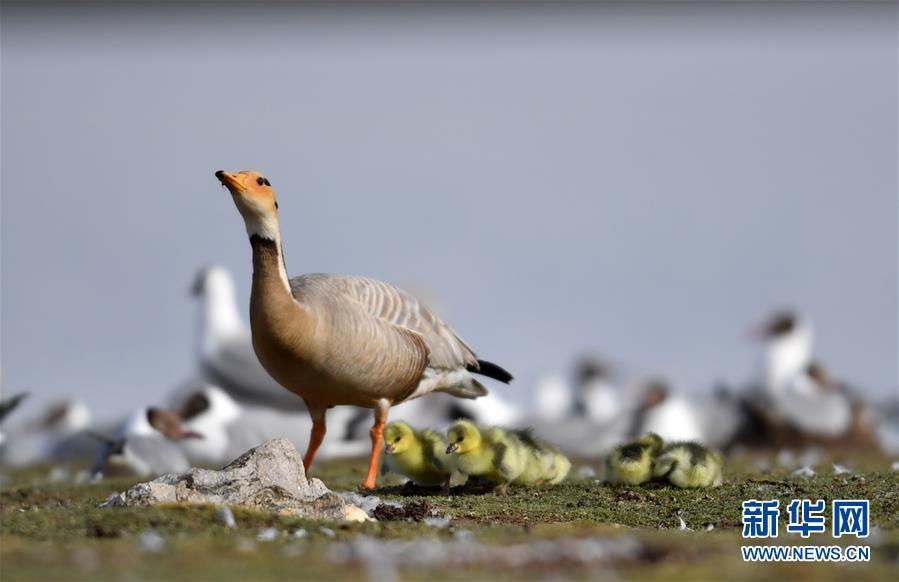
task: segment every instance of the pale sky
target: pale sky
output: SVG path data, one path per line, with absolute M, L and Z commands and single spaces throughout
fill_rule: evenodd
M 103 417 L 158 401 L 193 371 L 197 307 L 186 292 L 198 267 L 218 262 L 235 273 L 244 312 L 248 298 L 251 254 L 240 217 L 212 174 L 217 169 L 265 171 L 279 194 L 287 265 L 291 275 L 319 271 L 366 275 L 429 289 L 456 330 L 484 357 L 509 368 L 518 379 L 500 392 L 524 403 L 538 375 L 568 371 L 573 356 L 596 349 L 632 371 L 664 374 L 688 391 L 705 391 L 717 380 L 748 380 L 758 355 L 745 330 L 777 306 L 793 306 L 815 320 L 819 355 L 833 373 L 880 397 L 897 389 L 897 5 L 889 3 L 457 6 L 336 7 L 223 4 L 182 5 L 24 6 L 2 4 L 2 372 L 4 392 L 32 391 L 34 403 L 73 394 L 85 400 Z

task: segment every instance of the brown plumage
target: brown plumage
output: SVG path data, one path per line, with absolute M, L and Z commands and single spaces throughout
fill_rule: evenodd
M 391 285 L 368 278 L 314 273 L 288 280 L 282 255 L 277 203 L 269 181 L 257 172 L 246 171 L 235 174 L 220 171 L 215 174 L 228 189 L 245 221 L 253 252 L 253 277 L 250 307 L 250 318 L 254 349 L 263 365 L 276 381 L 305 400 L 315 425 L 304 461 L 307 470 L 325 433 L 325 410 L 333 405 L 353 405 L 375 409 L 375 423 L 371 432 L 373 446 L 368 474 L 362 486 L 369 489 L 374 486 L 387 411 L 393 404 L 439 390 L 464 398 L 475 398 L 488 392 L 471 374 L 483 366 L 485 375 L 508 382 L 512 376 L 497 365 L 479 360 L 473 350 L 443 321 L 411 295 Z

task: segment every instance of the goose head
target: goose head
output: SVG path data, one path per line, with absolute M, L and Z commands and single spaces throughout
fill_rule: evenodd
M 469 453 L 477 449 L 481 446 L 482 438 L 481 432 L 475 424 L 469 421 L 464 420 L 460 420 L 453 425 L 448 432 L 448 440 L 449 444 L 446 450 L 446 454 L 464 454 Z
M 402 422 L 393 422 L 386 427 L 384 435 L 385 439 L 385 452 L 388 454 L 401 454 L 407 451 L 411 447 L 415 440 L 415 436 L 413 431 L 410 426 Z
M 274 191 L 269 180 L 260 172 L 253 170 L 245 170 L 234 174 L 219 169 L 215 175 L 229 192 L 245 222 L 249 237 L 257 236 L 271 240 L 279 240 L 278 205 Z

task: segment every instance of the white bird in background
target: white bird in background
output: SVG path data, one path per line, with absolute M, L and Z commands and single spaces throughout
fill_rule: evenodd
M 683 396 L 672 392 L 665 381 L 656 379 L 646 383 L 643 401 L 637 414 L 635 434 L 644 434 L 650 432 L 657 434 L 665 441 L 691 441 L 705 442 L 705 438 L 700 421 L 700 415 L 693 405 Z
M 95 477 L 117 475 L 155 476 L 170 473 L 178 473 L 186 471 L 191 467 L 187 458 L 178 445 L 177 441 L 194 438 L 202 438 L 201 434 L 184 429 L 180 417 L 172 411 L 151 407 L 140 409 L 131 414 L 121 431 L 115 438 L 109 439 L 105 447 L 99 453 L 92 472 Z
M 577 388 L 574 403 L 574 411 L 576 415 L 583 416 L 600 425 L 605 425 L 614 421 L 625 412 L 625 404 L 621 389 L 612 379 L 609 365 L 597 357 L 586 357 L 581 360 L 577 372 Z
M 28 420 L 9 428 L 6 435 L 7 441 L 3 448 L 3 464 L 18 466 L 48 461 L 52 459 L 56 448 L 59 444 L 73 435 L 89 428 L 92 417 L 90 409 L 82 402 L 75 400 L 56 402 L 47 407 L 40 417 Z
M 206 385 L 189 396 L 178 411 L 185 429 L 204 435 L 202 439 L 185 439 L 179 444 L 191 463 L 211 465 L 217 465 L 231 460 L 237 456 L 230 457 L 232 441 L 229 429 L 243 414 L 242 408 L 229 394 L 214 386 Z
M 203 298 L 199 329 L 199 359 L 202 376 L 209 382 L 222 388 L 239 401 L 252 405 L 273 407 L 282 410 L 306 410 L 303 401 L 280 386 L 261 365 L 253 349 L 250 331 L 244 324 L 239 313 L 234 282 L 228 271 L 221 266 L 213 266 L 199 271 L 193 289 L 193 295 Z
M 178 408 L 185 429 L 202 435 L 203 439 L 186 439 L 178 442 L 191 463 L 207 465 L 222 465 L 230 462 L 248 450 L 274 438 L 287 438 L 301 451 L 308 445 L 312 422 L 306 412 L 282 411 L 265 407 L 242 406 L 226 392 L 215 386 L 207 384 L 195 388 Z M 342 437 L 329 440 L 322 445 L 319 454 L 322 458 L 333 458 L 361 456 L 367 453 L 370 447 L 367 433 L 357 440 L 347 440 L 348 426 L 355 412 L 349 408 L 334 409 L 329 421 L 333 432 Z
M 742 399 L 723 384 L 719 384 L 715 389 L 712 395 L 701 397 L 695 406 L 697 410 L 703 412 L 699 415 L 703 436 L 703 443 L 713 448 L 720 449 L 726 449 L 734 444 L 734 440 L 744 427 L 746 422 L 744 406 Z
M 455 420 L 461 416 L 469 419 L 478 424 L 491 424 L 499 426 L 513 426 L 519 424 L 525 415 L 523 409 L 500 396 L 492 392 L 475 400 L 466 400 L 456 399 L 453 403 L 455 407 L 462 414 L 457 414 Z
M 763 362 L 762 367 L 763 383 L 768 394 L 775 394 L 783 390 L 803 374 L 812 361 L 814 342 L 813 326 L 810 322 L 789 311 L 781 311 L 775 313 L 755 331 L 755 335 L 764 342 Z
M 533 416 L 542 421 L 559 421 L 570 417 L 573 407 L 574 400 L 570 386 L 561 375 L 549 375 L 539 378 L 535 386 Z
M 788 424 L 806 435 L 836 437 L 846 434 L 850 429 L 853 419 L 853 406 L 849 395 L 830 380 L 820 364 L 812 363 L 772 396 L 772 403 L 776 412 Z

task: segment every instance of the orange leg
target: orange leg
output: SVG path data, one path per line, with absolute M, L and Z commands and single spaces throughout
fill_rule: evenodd
M 309 468 L 314 458 L 316 453 L 322 442 L 326 433 L 326 423 L 325 421 L 326 407 L 312 407 L 307 404 L 308 409 L 313 422 L 309 444 L 303 460 L 304 470 L 308 474 Z
M 375 419 L 374 425 L 370 431 L 372 445 L 367 476 L 360 486 L 363 489 L 373 489 L 376 484 L 376 477 L 380 458 L 383 447 L 383 435 L 384 429 L 387 419 L 390 402 L 383 399 L 379 401 L 374 413 Z

